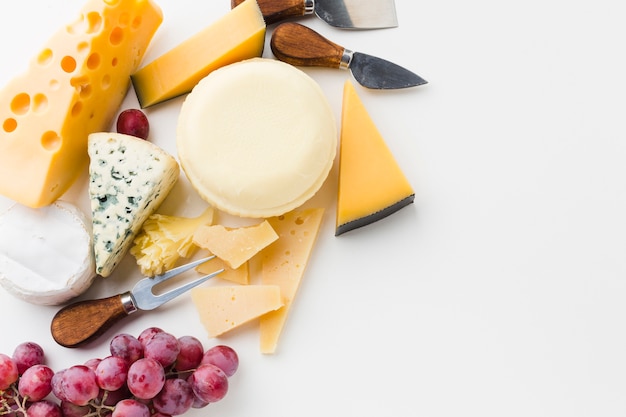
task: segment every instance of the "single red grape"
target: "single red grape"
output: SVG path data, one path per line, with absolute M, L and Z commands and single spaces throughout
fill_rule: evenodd
M 228 377 L 232 376 L 238 368 L 239 360 L 237 353 L 231 347 L 223 345 L 217 345 L 207 350 L 204 354 L 200 364 L 212 364 L 218 367 L 224 371 Z
M 143 139 L 147 139 L 149 132 L 149 122 L 145 114 L 140 109 L 126 109 L 119 114 L 117 121 L 117 132 L 137 137 Z

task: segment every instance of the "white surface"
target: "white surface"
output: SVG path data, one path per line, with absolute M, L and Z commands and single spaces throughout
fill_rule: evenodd
M 135 333 L 154 324 L 179 335 L 196 334 L 207 346 L 225 342 L 238 350 L 242 363 L 225 400 L 188 416 L 372 416 L 485 417 L 622 416 L 626 414 L 626 337 L 624 332 L 626 284 L 626 61 L 622 54 L 626 32 L 620 1 L 529 1 L 513 3 L 492 0 L 433 2 L 396 0 L 400 27 L 383 31 L 351 32 L 336 30 L 311 17 L 305 23 L 346 48 L 384 57 L 417 72 L 429 81 L 429 85 L 401 92 L 358 92 L 417 192 L 415 204 L 378 223 L 336 238 L 333 234 L 336 169 L 314 203 L 329 205 L 319 240 L 276 356 L 259 355 L 254 326 L 247 327 L 218 340 L 207 340 L 187 296 L 149 314 L 137 314 L 97 343 L 79 351 L 55 346 L 47 328 L 56 308 L 32 306 L 0 292 L 3 327 L 0 351 L 10 353 L 19 342 L 33 339 L 45 348 L 49 362 L 56 370 L 107 353 L 107 340 L 117 331 Z M 52 32 L 74 17 L 82 4 L 81 0 L 8 2 L 0 7 L 0 83 L 19 72 Z M 227 12 L 230 1 L 159 0 L 166 16 L 147 59 L 158 55 Z M 172 151 L 179 99 L 147 111 L 152 124 L 151 140 Z M 94 285 L 87 296 L 106 296 L 129 288 L 139 275 L 131 258 L 111 277 Z M 341 90 L 348 73 L 322 69 L 306 71 L 321 84 L 338 116 L 341 108 Z M 199 200 L 182 181 L 160 211 L 194 216 Z M 80 180 L 68 195 L 77 200 L 85 200 L 85 182 Z M 124 106 L 137 106 L 132 91 Z

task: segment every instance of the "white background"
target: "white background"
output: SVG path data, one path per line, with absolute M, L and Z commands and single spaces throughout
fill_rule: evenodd
M 300 21 L 349 49 L 383 57 L 413 70 L 430 82 L 426 86 L 396 92 L 357 91 L 416 191 L 416 203 L 375 224 L 339 237 L 334 236 L 336 165 L 322 191 L 308 204 L 328 207 L 320 235 L 277 353 L 270 357 L 259 354 L 256 329 L 252 324 L 217 340 L 208 340 L 187 295 L 151 313 L 137 314 L 86 348 L 70 350 L 56 345 L 49 334 L 49 323 L 57 307 L 33 306 L 0 291 L 0 351 L 9 354 L 20 341 L 33 340 L 45 347 L 49 365 L 59 369 L 107 354 L 109 337 L 121 331 L 137 334 L 147 326 L 158 326 L 179 336 L 191 333 L 208 345 L 227 343 L 239 351 L 241 363 L 226 400 L 186 415 L 281 417 L 298 416 L 549 417 L 626 416 L 626 155 L 626 61 L 623 57 L 626 34 L 621 4 L 618 0 L 438 1 L 396 0 L 399 28 L 375 31 L 341 31 L 311 17 Z M 0 8 L 0 84 L 22 71 L 53 31 L 77 17 L 81 0 L 5 2 Z M 229 0 L 159 0 L 165 17 L 145 60 L 151 60 L 225 14 L 230 8 Z M 177 114 L 182 98 L 147 110 L 152 126 L 151 140 L 175 154 L 174 137 Z M 99 280 L 83 298 L 106 296 L 131 288 L 139 275 L 133 259 L 127 259 L 111 278 Z M 202 203 L 183 178 L 159 212 L 190 216 L 198 214 Z M 351 75 L 339 70 L 305 69 L 322 87 L 339 120 L 343 82 Z M 80 179 L 66 197 L 86 207 L 86 182 Z M 123 106 L 137 107 L 132 89 Z M 267 46 L 264 56 L 273 58 Z

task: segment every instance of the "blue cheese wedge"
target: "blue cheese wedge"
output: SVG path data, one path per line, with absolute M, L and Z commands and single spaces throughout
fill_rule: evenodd
M 97 273 L 104 277 L 109 276 L 127 252 L 145 220 L 160 206 L 179 178 L 180 167 L 173 156 L 151 142 L 127 135 L 107 132 L 98 132 L 88 136 L 89 171 L 89 194 L 91 202 L 94 250 Z
M 10 294 L 33 304 L 50 305 L 57 305 L 81 294 L 88 289 L 96 275 L 89 221 L 82 211 L 75 205 L 65 201 L 58 200 L 50 205 L 39 208 L 32 208 L 16 203 L 0 215 L 0 285 Z

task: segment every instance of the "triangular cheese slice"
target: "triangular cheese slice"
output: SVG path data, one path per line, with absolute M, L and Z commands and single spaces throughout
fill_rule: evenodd
M 390 215 L 414 201 L 414 191 L 401 169 L 359 97 L 352 83 L 348 80 L 344 85 L 339 163 L 339 178 L 336 223 L 336 235 L 370 224 Z
M 275 285 L 245 285 L 223 286 L 216 285 L 205 287 L 197 287 L 191 290 L 191 296 L 198 312 L 203 325 L 207 331 L 209 337 L 216 337 L 224 333 L 261 316 L 266 313 L 281 308 L 282 304 L 279 287 Z
M 244 227 L 232 228 L 226 227 L 222 225 L 205 225 L 200 227 L 194 232 L 193 243 L 199 247 L 207 250 L 221 259 L 231 268 L 236 269 L 255 255 L 261 250 L 276 240 L 278 236 L 266 220 L 256 225 Z
M 96 262 L 96 272 L 103 277 L 109 276 L 128 250 L 145 220 L 156 211 L 178 180 L 180 169 L 178 164 L 172 156 L 151 142 L 131 136 L 116 133 L 98 132 L 88 136 L 89 172 L 89 194 L 91 202 L 93 231 L 94 251 Z
M 320 208 L 294 210 L 284 215 L 267 219 L 279 236 L 279 239 L 260 253 L 261 260 L 262 276 L 261 280 L 264 285 L 278 285 L 281 290 L 282 301 L 285 307 L 260 317 L 260 349 L 262 353 L 270 354 L 275 352 L 279 338 L 295 296 L 298 289 L 315 242 L 323 217 L 324 209 Z

